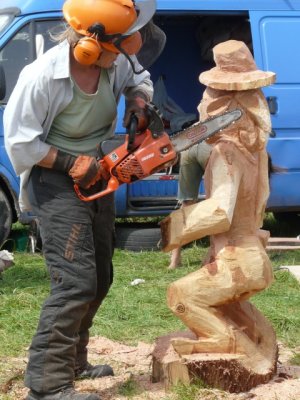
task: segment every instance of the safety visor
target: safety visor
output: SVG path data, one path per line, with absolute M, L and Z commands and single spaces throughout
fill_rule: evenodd
M 137 18 L 133 25 L 124 33 L 122 34 L 125 36 L 129 36 L 133 34 L 139 30 L 149 22 L 155 13 L 157 4 L 156 5 L 156 0 L 133 0 L 137 14 Z

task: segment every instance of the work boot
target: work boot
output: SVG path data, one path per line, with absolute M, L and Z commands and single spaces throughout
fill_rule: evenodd
M 100 396 L 96 394 L 92 393 L 80 393 L 75 391 L 73 387 L 70 387 L 65 389 L 58 392 L 45 394 L 38 393 L 31 390 L 26 398 L 26 400 L 101 400 Z
M 108 376 L 113 376 L 114 374 L 112 367 L 106 364 L 102 365 L 101 364 L 97 365 L 94 366 L 87 362 L 86 363 L 83 367 L 79 367 L 79 368 L 75 370 L 75 378 L 78 379 L 89 379 L 87 378 L 93 379 Z

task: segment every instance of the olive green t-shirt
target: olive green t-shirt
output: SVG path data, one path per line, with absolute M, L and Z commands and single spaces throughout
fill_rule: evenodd
M 74 81 L 73 90 L 73 98 L 70 104 L 59 114 L 55 117 L 47 138 L 46 142 L 59 149 L 74 155 L 85 154 L 94 156 L 97 155 L 97 147 L 100 142 L 113 136 L 113 128 L 112 126 L 117 114 L 117 107 L 114 95 L 109 83 L 107 71 L 102 68 L 97 91 L 95 94 L 88 94 L 82 91 Z

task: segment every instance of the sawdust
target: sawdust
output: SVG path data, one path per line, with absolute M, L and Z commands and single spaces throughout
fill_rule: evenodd
M 122 400 L 126 399 L 139 400 L 185 400 L 176 396 L 174 392 L 166 392 L 162 383 L 151 383 L 151 369 L 153 345 L 141 342 L 136 346 L 128 346 L 108 339 L 104 337 L 94 337 L 90 339 L 89 350 L 89 362 L 94 363 L 108 363 L 114 368 L 115 376 L 92 380 L 76 381 L 76 389 L 81 392 L 95 392 L 99 394 L 102 400 Z M 267 384 L 258 386 L 247 393 L 231 394 L 216 390 L 202 389 L 197 399 L 206 400 L 244 400 L 248 399 L 261 400 L 300 400 L 300 368 L 288 366 L 288 362 L 292 357 L 294 353 L 280 345 L 279 350 L 279 365 L 277 375 Z M 4 391 L 7 399 L 18 400 L 24 400 L 28 391 L 23 385 L 22 372 L 18 373 L 10 376 L 0 392 L 0 399 L 4 398 Z M 8 364 L 14 372 L 25 364 L 26 359 L 10 359 Z M 133 386 L 131 394 L 125 390 Z

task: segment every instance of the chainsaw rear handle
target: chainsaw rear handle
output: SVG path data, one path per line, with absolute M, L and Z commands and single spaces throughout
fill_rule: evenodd
M 74 188 L 77 195 L 81 200 L 87 202 L 95 200 L 108 194 L 112 193 L 117 190 L 120 185 L 118 180 L 115 176 L 111 176 L 109 180 L 108 181 L 106 189 L 100 192 L 98 192 L 94 194 L 86 196 L 82 193 L 80 188 L 78 184 L 74 184 Z

